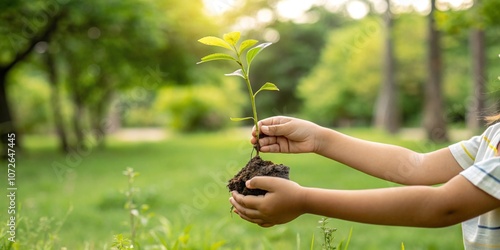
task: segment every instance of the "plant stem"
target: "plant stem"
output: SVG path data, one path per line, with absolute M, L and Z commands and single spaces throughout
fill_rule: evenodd
M 254 125 L 256 130 L 256 137 L 257 141 L 255 147 L 256 149 L 256 153 L 257 157 L 259 155 L 260 147 L 259 141 L 260 135 L 260 130 L 258 126 L 258 119 L 255 98 L 252 88 L 248 73 L 245 69 L 245 68 L 241 62 L 240 57 L 240 55 L 238 55 L 238 63 L 240 66 L 245 77 L 245 81 L 247 86 L 250 100 L 252 109 Z
M 131 240 L 134 245 L 135 241 L 135 235 L 136 231 L 135 220 L 133 210 L 135 209 L 135 205 L 133 202 L 133 194 L 134 190 L 133 185 L 134 179 L 133 181 L 134 175 L 133 177 L 134 173 L 130 172 L 128 178 L 128 201 L 129 211 L 131 235 Z
M 237 61 L 243 73 L 248 90 L 249 96 L 251 103 L 254 125 L 256 129 L 256 137 L 257 141 L 255 146 L 256 150 L 256 155 L 258 156 L 259 155 L 260 147 L 259 141 L 260 137 L 260 130 L 258 126 L 258 119 L 255 98 L 252 88 L 249 76 L 249 73 L 245 68 L 242 62 L 241 58 L 241 54 L 239 53 L 237 48 L 233 45 L 233 48 L 236 54 L 238 60 Z

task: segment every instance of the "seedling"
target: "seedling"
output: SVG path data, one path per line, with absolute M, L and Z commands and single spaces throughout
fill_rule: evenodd
M 202 58 L 198 64 L 211 61 L 220 60 L 226 60 L 233 61 L 238 64 L 239 68 L 235 71 L 224 76 L 235 76 L 243 78 L 247 87 L 251 105 L 253 117 L 233 118 L 234 117 L 229 118 L 233 121 L 253 120 L 256 130 L 257 143 L 256 147 L 258 156 L 260 147 L 259 143 L 260 133 L 258 125 L 258 116 L 255 99 L 258 93 L 262 91 L 280 91 L 274 83 L 267 82 L 263 85 L 255 92 L 253 90 L 249 75 L 250 73 L 251 65 L 256 56 L 264 49 L 273 43 L 263 43 L 254 47 L 259 41 L 252 39 L 245 40 L 239 43 L 241 35 L 240 32 L 229 32 L 231 33 L 224 34 L 222 38 L 211 36 L 204 37 L 198 40 L 201 43 L 211 46 L 221 47 L 231 52 L 227 53 L 216 53 L 208 55 Z M 246 51 L 245 61 L 242 60 L 243 55 Z
M 198 64 L 211 61 L 222 60 L 230 61 L 234 62 L 238 65 L 238 69 L 231 73 L 224 75 L 229 76 L 235 76 L 243 78 L 248 90 L 253 117 L 231 118 L 232 121 L 236 121 L 253 120 L 255 128 L 257 142 L 254 146 L 257 152 L 255 157 L 251 159 L 244 168 L 231 179 L 227 185 L 230 191 L 234 190 L 244 195 L 259 195 L 264 194 L 268 191 L 263 190 L 246 188 L 245 182 L 255 176 L 274 176 L 289 179 L 289 168 L 281 164 L 277 165 L 269 161 L 263 161 L 259 156 L 260 147 L 259 140 L 261 136 L 258 124 L 258 117 L 255 99 L 258 94 L 263 91 L 277 91 L 279 90 L 275 84 L 267 82 L 260 87 L 257 91 L 253 91 L 251 82 L 249 77 L 252 63 L 257 55 L 264 49 L 273 43 L 264 43 L 254 46 L 259 42 L 254 39 L 243 40 L 240 44 L 241 32 L 231 32 L 224 34 L 222 38 L 211 36 L 204 37 L 198 40 L 200 43 L 211 46 L 220 47 L 230 51 L 229 53 L 216 53 L 208 55 L 202 58 Z

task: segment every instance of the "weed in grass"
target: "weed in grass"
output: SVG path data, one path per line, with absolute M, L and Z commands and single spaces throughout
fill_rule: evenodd
M 320 225 L 319 228 L 322 232 L 323 238 L 322 249 L 325 250 L 333 250 L 337 249 L 337 248 L 333 246 L 334 234 L 333 236 L 334 232 L 338 229 L 334 228 L 327 227 L 328 221 L 328 219 L 326 218 L 322 218 L 319 222 Z
M 59 241 L 59 233 L 68 216 L 72 211 L 72 207 L 70 207 L 65 215 L 59 221 L 52 217 L 40 217 L 36 222 L 20 213 L 18 214 L 17 233 L 16 241 L 9 240 L 9 234 L 3 226 L 0 230 L 0 250 L 7 250 L 34 249 L 47 250 L 54 249 Z
M 328 222 L 329 224 L 329 219 L 325 217 L 322 218 L 322 219 L 318 221 L 319 225 L 318 227 L 321 231 L 323 241 L 321 247 L 322 250 L 348 250 L 349 243 L 351 239 L 352 231 L 352 227 L 351 229 L 348 236 L 345 246 L 343 246 L 343 241 L 339 242 L 338 246 L 334 246 L 334 238 L 335 240 L 334 234 L 337 230 L 336 228 L 332 228 L 327 226 Z M 310 250 L 314 249 L 314 233 L 313 235 L 310 248 Z
M 139 193 L 137 188 L 134 186 L 135 178 L 140 175 L 131 168 L 127 168 L 123 173 L 127 178 L 127 190 L 125 194 L 126 199 L 125 208 L 127 210 L 130 230 L 128 237 L 121 234 L 114 235 L 112 244 L 113 250 L 142 249 L 203 249 L 216 250 L 222 247 L 226 241 L 206 242 L 195 242 L 190 239 L 194 238 L 192 234 L 192 225 L 186 225 L 180 233 L 176 233 L 174 228 L 171 224 L 169 220 L 164 217 L 155 217 L 152 213 L 146 214 L 149 209 L 149 205 L 145 204 L 139 205 L 136 200 Z M 156 226 L 150 225 L 151 219 L 155 219 L 160 224 Z
M 134 248 L 131 240 L 125 237 L 121 234 L 119 234 L 114 236 L 113 242 L 111 246 L 112 248 L 112 250 L 127 250 L 132 249 Z

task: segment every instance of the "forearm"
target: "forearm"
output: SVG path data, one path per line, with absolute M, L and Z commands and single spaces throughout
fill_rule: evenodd
M 367 141 L 348 136 L 330 129 L 322 128 L 320 132 L 318 147 L 316 153 L 337 161 L 373 176 L 394 182 L 404 184 L 415 184 L 428 185 L 442 183 L 447 181 L 457 174 L 461 170 L 458 165 L 446 148 L 429 154 L 423 154 L 398 146 Z M 429 175 L 430 169 L 435 174 Z
M 438 188 L 422 186 L 407 187 L 367 190 L 343 191 L 345 190 L 330 190 L 310 188 L 306 188 L 304 202 L 305 212 L 334 218 L 371 224 L 388 225 L 422 227 L 441 227 L 455 224 L 461 221 L 462 218 L 451 215 L 450 212 L 437 206 L 441 201 L 435 200 L 440 197 Z

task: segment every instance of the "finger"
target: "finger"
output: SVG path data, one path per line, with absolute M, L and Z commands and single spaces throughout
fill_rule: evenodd
M 286 153 L 286 151 L 282 151 L 280 145 L 276 144 L 271 144 L 273 145 L 261 146 L 260 151 L 263 152 L 280 153 Z
M 233 212 L 237 214 L 243 219 L 256 224 L 260 224 L 267 223 L 260 217 L 262 217 L 259 211 L 253 209 L 249 209 L 242 206 L 236 202 L 235 201 L 233 197 L 232 198 L 231 196 L 230 201 L 233 206 L 234 207 Z
M 271 192 L 275 191 L 276 184 L 279 182 L 284 180 L 284 179 L 276 177 L 260 176 L 256 176 L 246 182 L 246 184 L 247 188 L 254 189 L 260 189 L 265 190 L 269 192 Z M 249 202 L 253 203 L 250 205 L 255 205 L 260 201 L 258 200 L 249 199 L 245 202 Z M 261 199 L 264 197 L 260 196 L 261 197 L 256 196 Z
M 256 209 L 258 205 L 261 201 L 260 201 L 263 197 L 264 196 L 260 196 L 248 195 L 246 196 L 233 191 L 232 193 L 232 197 L 234 201 L 238 206 L 248 209 Z M 236 205 L 232 203 L 234 202 L 231 203 L 234 205 Z
M 254 145 L 258 142 L 257 141 L 256 137 L 252 137 L 250 141 L 251 144 Z
M 239 211 L 238 210 L 234 210 L 235 213 L 243 219 L 252 223 L 260 225 L 262 224 L 266 225 L 270 225 L 270 223 L 264 221 L 264 220 L 257 218 L 258 219 L 252 218 L 250 218 L 243 214 Z
M 255 124 L 252 128 L 252 134 L 251 132 L 252 136 L 252 137 L 256 137 L 256 128 Z M 260 121 L 258 124 L 258 125 L 260 129 L 261 124 L 260 126 Z
M 260 128 L 261 132 L 269 136 L 284 136 L 288 135 L 292 132 L 291 130 L 290 123 L 286 122 L 281 124 L 275 125 L 264 125 Z
M 275 117 L 271 117 L 261 120 L 259 123 L 259 127 L 261 126 L 272 125 L 276 125 L 280 124 L 285 123 L 291 120 L 291 118 L 290 117 L 282 116 L 273 116 Z
M 266 136 L 264 137 L 260 137 L 259 142 L 260 145 L 263 146 L 275 144 L 277 141 L 277 137 L 271 136 Z
M 274 226 L 276 224 L 266 223 L 260 223 L 262 224 L 257 224 L 260 226 L 266 228 Z
M 272 117 L 259 121 L 258 125 L 261 133 L 272 136 L 275 135 L 284 135 L 280 133 L 282 126 L 292 120 L 290 117 L 280 116 L 274 116 L 276 117 Z

